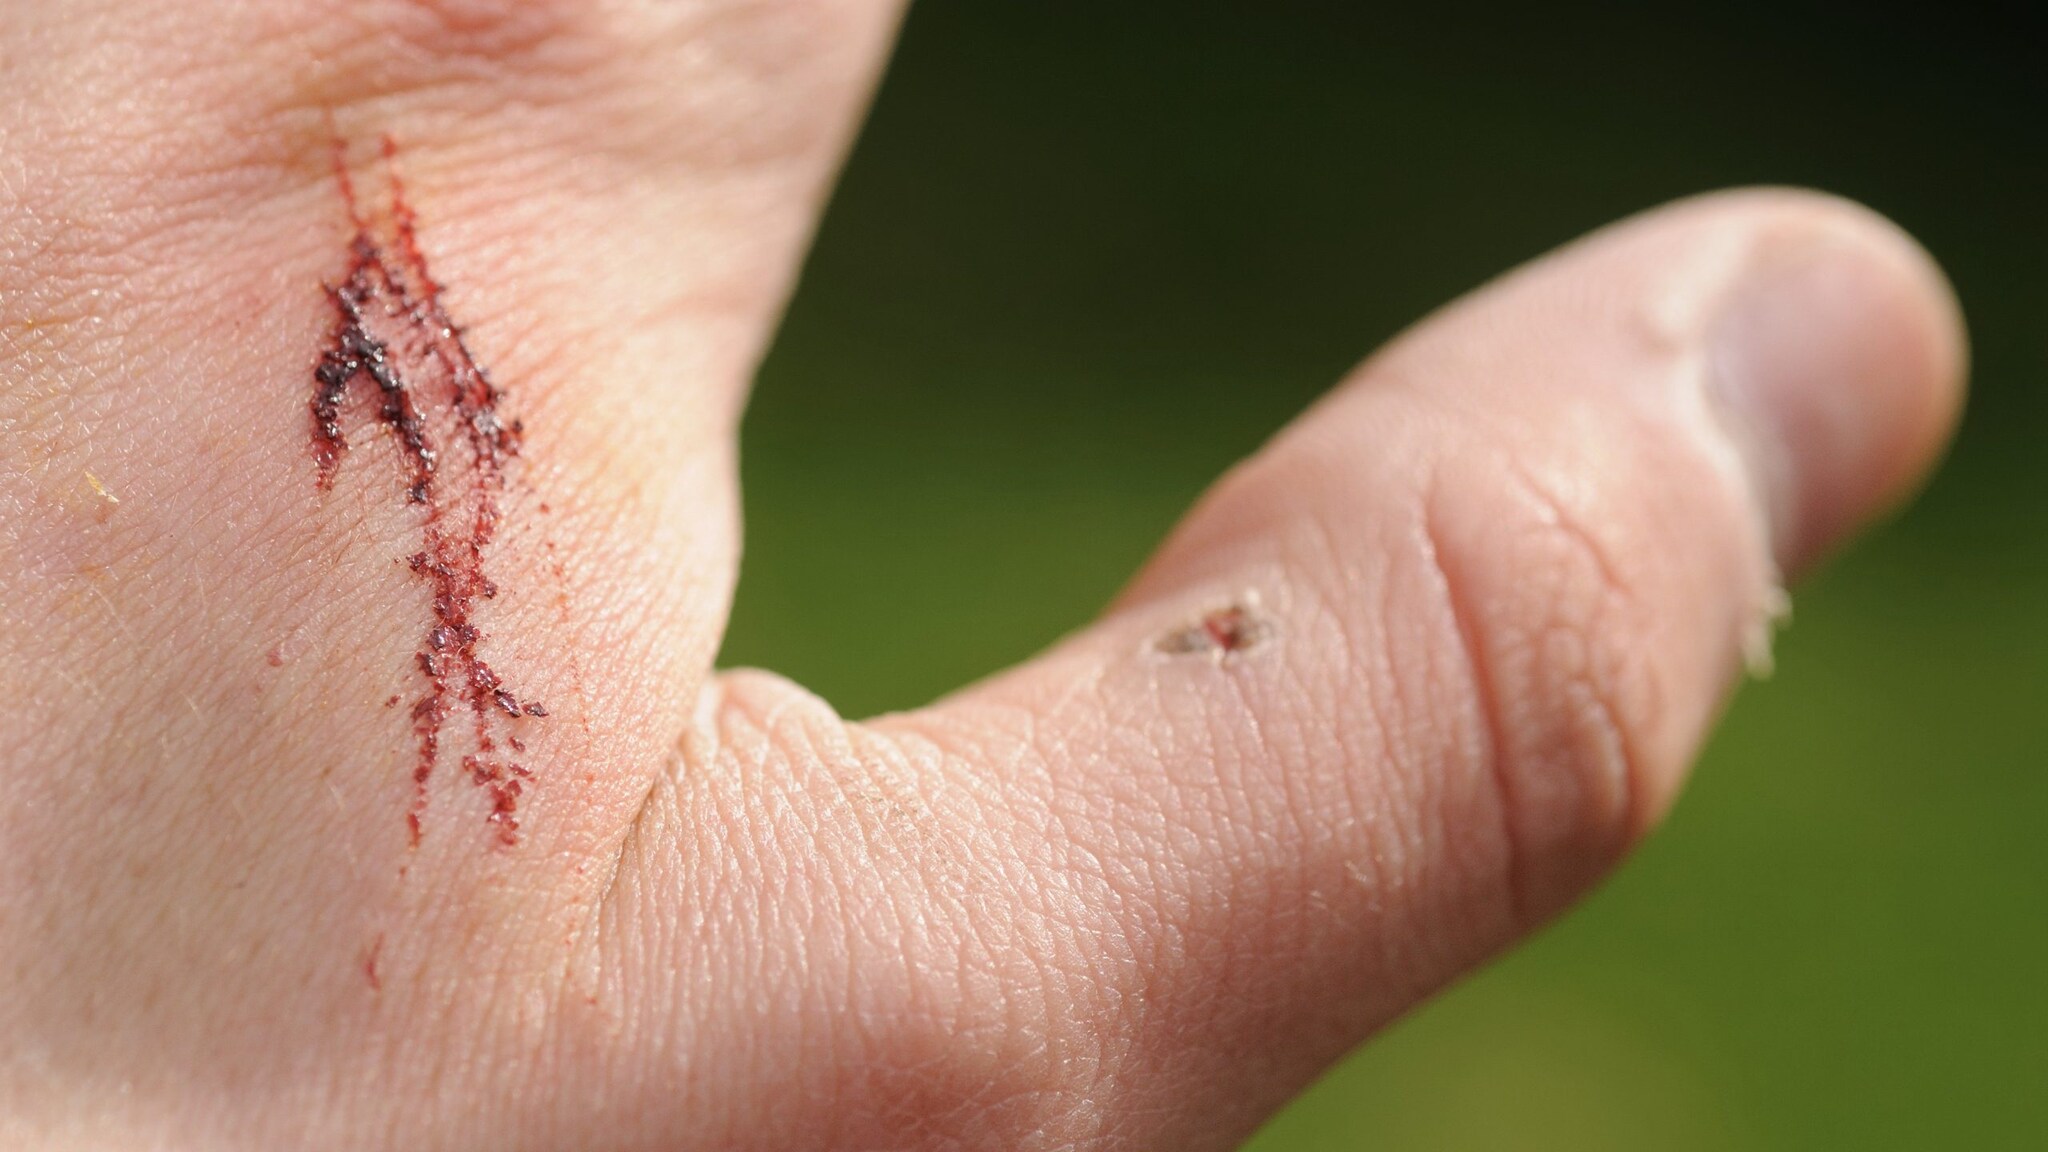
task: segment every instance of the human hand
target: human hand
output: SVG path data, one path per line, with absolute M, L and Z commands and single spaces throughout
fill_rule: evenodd
M 1940 276 L 1899 233 L 1852 206 L 1793 192 L 1707 197 L 1626 223 L 1505 278 L 1401 338 L 1211 494 L 1101 621 L 1032 663 L 919 712 L 850 725 L 799 688 L 761 673 L 710 673 L 737 556 L 731 441 L 745 386 L 896 13 L 873 1 L 661 4 L 640 0 L 248 0 L 193 6 L 0 4 L 0 700 L 0 1148 L 1227 1148 L 1351 1043 L 1563 907 L 1655 820 L 1773 606 L 1776 585 L 1908 488 L 1937 450 L 1957 403 L 1962 337 Z M 446 337 L 405 243 L 377 140 L 387 132 L 446 312 L 467 335 Z M 384 419 L 364 340 L 381 344 L 423 423 Z M 337 138 L 376 259 L 362 259 L 332 159 Z M 314 423 L 323 352 L 332 369 L 339 452 Z

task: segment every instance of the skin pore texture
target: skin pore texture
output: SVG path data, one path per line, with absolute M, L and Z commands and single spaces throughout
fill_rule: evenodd
M 1037 659 L 916 712 L 854 722 L 772 673 L 711 671 L 739 555 L 733 438 L 746 391 L 899 15 L 872 0 L 216 0 L 195 5 L 0 0 L 0 700 L 0 1149 L 1227 1149 L 1352 1044 L 1567 905 L 1655 822 L 1793 575 L 1911 488 L 1937 455 L 1960 399 L 1963 335 L 1940 274 L 1902 233 L 1851 204 L 1784 190 L 1705 197 L 1630 220 L 1523 268 L 1418 324 L 1213 489 L 1102 617 Z

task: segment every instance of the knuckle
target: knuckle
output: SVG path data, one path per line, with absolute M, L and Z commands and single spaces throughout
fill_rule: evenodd
M 1655 782 L 1677 770 L 1668 762 L 1666 665 L 1656 657 L 1660 623 L 1649 607 L 1657 562 L 1635 538 L 1629 495 L 1609 488 L 1563 492 L 1534 469 L 1496 460 L 1431 486 L 1424 516 L 1450 617 L 1460 635 L 1485 727 L 1485 756 L 1501 813 L 1511 897 L 1519 914 L 1535 920 L 1560 907 L 1619 857 L 1652 816 L 1643 798 L 1664 791 Z
M 126 251 L 154 237 L 177 235 L 184 254 L 233 248 L 283 200 L 301 211 L 327 190 L 337 135 L 365 160 L 382 134 L 399 137 L 423 173 L 440 171 L 464 189 L 502 188 L 508 181 L 588 190 L 596 171 L 625 182 L 652 168 L 718 176 L 759 171 L 802 177 L 827 155 L 887 29 L 881 8 L 848 0 L 671 4 L 640 0 L 294 0 L 284 3 L 208 5 L 204 20 L 179 5 L 124 12 L 106 4 L 74 20 L 34 26 L 40 50 L 9 62 L 12 83 L 0 102 L 0 252 Z M 477 193 L 479 202 L 503 202 L 503 192 Z
M 290 82 L 276 88 L 279 111 L 344 108 L 437 91 L 456 93 L 482 85 L 502 90 L 513 83 L 522 103 L 539 106 L 561 96 L 564 83 L 589 76 L 626 37 L 611 27 L 600 6 L 567 4 L 557 0 L 377 0 L 367 3 L 332 0 L 317 7 L 311 19 L 296 27 L 274 12 L 245 35 Z

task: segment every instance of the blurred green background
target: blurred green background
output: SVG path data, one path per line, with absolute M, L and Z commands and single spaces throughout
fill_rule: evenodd
M 1393 1029 L 1330 1076 L 1252 1143 L 1257 1152 L 1357 1149 L 2048 1148 L 2048 586 L 2048 501 L 2041 472 L 2048 336 L 2048 53 L 2018 8 L 1935 6 L 1893 16 L 1848 6 L 1497 10 L 1325 4 L 928 0 L 918 7 L 837 195 L 745 427 L 748 550 L 725 662 L 766 665 L 805 681 L 851 716 L 916 704 L 1036 650 L 1096 611 L 1201 487 L 1401 326 L 1495 273 L 1617 216 L 1690 192 L 1748 182 L 1810 183 L 1867 201 L 1916 232 L 1954 276 L 1973 327 L 1976 390 L 1955 456 L 1921 501 L 1801 590 L 1774 681 L 1745 690 L 1666 829 L 1603 891 L 1541 938 Z

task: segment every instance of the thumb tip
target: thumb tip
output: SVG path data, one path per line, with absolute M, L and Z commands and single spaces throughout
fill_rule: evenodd
M 1862 524 L 1900 502 L 1927 474 L 1952 433 L 1962 407 L 1968 343 L 1956 294 L 1932 257 L 1901 228 L 1867 208 L 1834 197 L 1806 192 L 1773 191 L 1741 194 L 1764 201 L 1751 261 L 1728 297 L 1711 333 L 1714 379 L 1724 402 L 1745 430 L 1770 516 L 1777 561 L 1791 573 L 1810 567 Z

